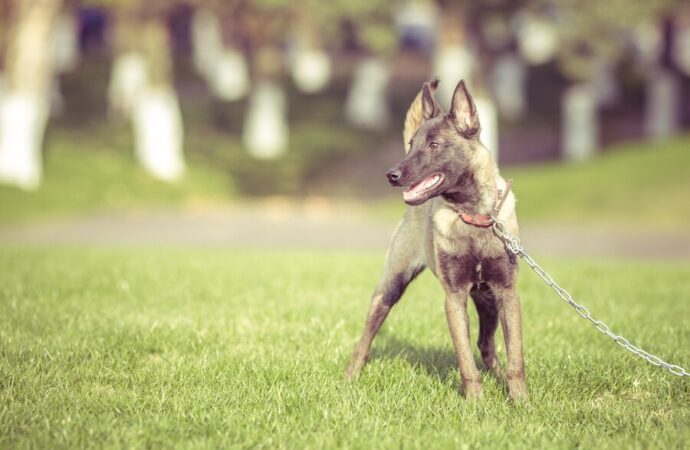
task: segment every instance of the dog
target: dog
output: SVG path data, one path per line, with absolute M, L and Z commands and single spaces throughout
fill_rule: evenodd
M 479 316 L 479 334 L 478 345 L 485 367 L 507 383 L 510 398 L 524 401 L 527 397 L 523 351 L 520 299 L 516 288 L 517 261 L 492 229 L 494 219 L 500 221 L 511 235 L 518 236 L 518 226 L 515 209 L 515 198 L 508 183 L 500 175 L 492 156 L 479 140 L 480 125 L 476 106 L 463 80 L 459 82 L 454 92 L 449 113 L 444 113 L 433 96 L 439 80 L 424 83 L 406 114 L 403 133 L 405 157 L 385 174 L 391 185 L 405 188 L 403 192 L 404 201 L 409 205 L 393 236 L 386 255 L 383 273 L 374 291 L 363 334 L 356 345 L 346 372 L 348 379 L 357 376 L 365 363 L 373 340 L 392 308 L 399 300 L 409 283 L 427 267 L 434 273 L 445 290 L 445 310 L 465 396 L 469 398 L 481 397 L 483 390 L 480 373 L 474 360 L 470 338 L 467 298 L 472 297 Z M 507 370 L 503 370 L 496 356 L 494 337 L 500 319 L 507 350 Z

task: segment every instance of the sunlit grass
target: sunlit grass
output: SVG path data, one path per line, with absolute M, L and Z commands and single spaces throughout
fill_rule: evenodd
M 520 274 L 530 404 L 519 406 L 509 404 L 504 387 L 485 373 L 485 398 L 471 403 L 458 394 L 459 382 L 443 310 L 442 290 L 428 272 L 412 285 L 375 342 L 371 361 L 355 383 L 341 379 L 349 354 L 359 334 L 383 257 L 379 253 L 277 252 L 187 250 L 43 249 L 14 247 L 0 250 L 0 448 L 178 447 L 241 448 L 684 448 L 690 438 L 690 385 L 625 353 L 576 316 L 524 267 Z M 597 315 L 642 346 L 686 367 L 690 364 L 690 269 L 689 265 L 547 261 L 555 276 Z M 476 337 L 476 317 L 472 308 L 472 333 Z
M 590 162 L 571 166 L 553 164 L 505 171 L 507 176 L 515 179 L 514 189 L 519 199 L 518 208 L 523 220 L 555 223 L 623 225 L 627 226 L 686 227 L 690 217 L 690 175 L 690 136 L 685 136 L 663 143 L 639 143 L 623 144 L 607 149 L 606 153 Z

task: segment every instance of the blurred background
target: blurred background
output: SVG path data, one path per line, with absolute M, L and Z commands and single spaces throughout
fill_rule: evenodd
M 130 243 L 318 247 L 384 247 L 404 206 L 399 192 L 386 184 L 384 173 L 403 153 L 401 136 L 404 113 L 424 80 L 440 78 L 439 102 L 446 106 L 458 80 L 467 79 L 479 110 L 484 144 L 493 152 L 506 176 L 514 178 L 526 240 L 541 252 L 690 257 L 687 221 L 690 217 L 690 2 L 677 0 L 630 1 L 626 0 L 457 1 L 447 0 L 0 0 L 0 243 Z

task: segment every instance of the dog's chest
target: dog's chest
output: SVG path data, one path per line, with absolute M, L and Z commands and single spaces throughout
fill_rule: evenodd
M 496 246 L 499 242 L 490 227 L 480 227 L 464 223 L 458 213 L 448 208 L 440 208 L 432 214 L 431 227 L 433 236 L 434 246 L 445 253 L 457 255 L 472 254 L 475 258 L 480 259 L 487 257 L 495 257 L 500 255 L 500 246 Z
M 510 262 L 505 249 L 490 228 L 484 228 L 466 224 L 455 213 L 444 210 L 436 212 L 433 216 L 433 250 L 435 271 L 444 284 L 452 288 L 460 286 L 465 283 L 476 283 L 489 280 L 509 270 Z

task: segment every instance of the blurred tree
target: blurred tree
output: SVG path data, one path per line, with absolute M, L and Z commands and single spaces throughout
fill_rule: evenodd
M 315 93 L 325 88 L 330 80 L 331 74 L 331 59 L 326 47 L 337 35 L 338 26 L 340 22 L 337 12 L 336 4 L 319 0 L 299 0 L 292 2 L 289 59 L 291 75 L 295 84 L 300 91 L 307 93 Z
M 90 3 L 111 6 L 115 22 L 115 57 L 112 69 L 109 95 L 112 111 L 123 115 L 132 121 L 135 145 L 135 153 L 141 165 L 153 176 L 166 181 L 176 181 L 183 175 L 185 168 L 183 153 L 183 125 L 177 96 L 173 83 L 171 51 L 166 21 L 171 5 L 163 0 L 150 0 L 143 2 L 132 0 L 89 0 Z
M 281 80 L 285 67 L 285 63 L 282 50 L 285 44 L 285 38 L 289 30 L 290 3 L 286 0 L 255 0 L 248 3 L 239 13 L 243 22 L 252 59 L 252 71 L 255 84 L 250 94 L 249 105 L 243 126 L 243 142 L 250 153 L 257 158 L 268 159 L 278 157 L 288 149 L 289 131 L 287 116 L 287 98 Z
M 491 83 L 495 67 L 511 69 L 515 67 L 515 58 L 505 60 L 502 66 L 495 65 L 499 52 L 504 51 L 505 41 L 511 39 L 508 22 L 510 16 L 514 11 L 516 3 L 505 0 L 493 0 L 489 2 L 464 3 L 451 0 L 436 0 L 439 11 L 439 28 L 434 56 L 434 76 L 441 80 L 438 93 L 439 100 L 444 107 L 448 107 L 457 84 L 462 78 L 468 83 L 477 108 L 481 125 L 480 139 L 497 160 L 499 151 L 498 109 L 494 100 Z M 515 81 L 520 82 L 519 76 L 506 79 L 505 70 L 499 79 L 503 88 L 524 89 L 524 86 L 509 86 L 506 82 Z M 508 96 L 512 98 L 522 93 L 510 90 Z
M 359 49 L 364 55 L 355 68 L 353 80 L 346 99 L 345 110 L 346 118 L 352 123 L 363 128 L 380 129 L 388 125 L 390 113 L 387 96 L 387 90 L 390 77 L 390 61 L 397 47 L 397 37 L 393 21 L 393 11 L 398 2 L 394 0 L 339 0 L 331 3 L 337 17 L 351 26 L 358 41 Z
M 245 38 L 241 20 L 242 12 L 246 2 L 239 0 L 196 0 L 192 3 L 195 7 L 192 24 L 192 40 L 193 58 L 196 70 L 206 82 L 212 95 L 222 101 L 235 101 L 245 96 L 249 88 L 249 69 L 243 46 Z
M 544 0 L 531 3 L 530 10 L 552 22 L 559 33 L 556 55 L 557 62 L 562 72 L 571 82 L 564 95 L 562 106 L 562 147 L 565 160 L 580 161 L 588 158 L 598 149 L 598 108 L 614 99 L 616 90 L 612 71 L 628 50 L 628 36 L 638 27 L 646 23 L 660 24 L 663 13 L 677 1 L 673 0 L 651 0 L 644 2 L 632 2 L 625 0 L 611 0 L 604 2 L 593 0 Z
M 39 185 L 41 177 L 41 153 L 43 137 L 48 117 L 54 66 L 52 47 L 46 44 L 53 37 L 55 24 L 62 5 L 61 0 L 12 0 L 3 5 L 3 11 L 4 23 L 10 23 L 3 63 L 4 72 L 3 83 L 3 94 L 0 106 L 0 181 L 26 189 L 34 189 Z

